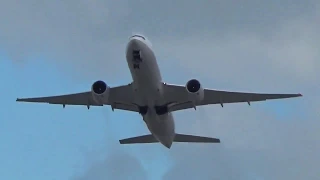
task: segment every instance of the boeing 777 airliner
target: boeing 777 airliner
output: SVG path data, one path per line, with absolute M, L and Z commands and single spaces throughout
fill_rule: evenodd
M 270 99 L 279 99 L 303 96 L 300 94 L 270 94 L 254 93 L 232 92 L 203 88 L 198 79 L 190 79 L 185 85 L 179 85 L 169 84 L 163 81 L 151 43 L 146 37 L 137 34 L 130 37 L 126 50 L 126 58 L 132 77 L 133 81 L 127 85 L 123 85 L 115 87 L 110 87 L 103 81 L 99 80 L 93 83 L 91 87 L 91 91 L 57 96 L 17 99 L 17 101 L 55 104 L 68 105 L 85 105 L 88 109 L 92 106 L 97 106 L 110 105 L 112 110 L 117 109 L 135 112 L 138 112 L 142 117 L 151 134 L 120 140 L 120 144 L 151 143 L 159 142 L 170 149 L 173 142 L 189 142 L 212 143 L 220 143 L 219 139 L 214 138 L 180 134 L 176 133 L 172 112 L 192 108 L 196 109 L 197 106 L 213 104 L 220 104 L 223 108 L 223 104 L 230 103 L 244 102 L 249 104 L 255 101 L 264 101 Z

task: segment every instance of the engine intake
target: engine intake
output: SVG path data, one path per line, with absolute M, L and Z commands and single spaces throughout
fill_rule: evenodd
M 204 96 L 204 89 L 203 89 L 201 84 L 198 80 L 194 79 L 192 79 L 188 81 L 186 85 L 186 89 L 189 94 L 189 97 L 190 101 L 197 102 L 203 100 Z
M 93 99 L 96 103 L 101 104 L 101 105 L 108 101 L 109 95 L 109 89 L 110 89 L 106 83 L 100 80 L 95 82 L 94 82 L 91 88 L 92 95 Z
M 105 82 L 98 80 L 100 81 L 96 81 L 92 86 L 92 91 L 96 94 L 100 95 L 104 93 L 107 89 L 107 86 Z
M 201 87 L 201 85 L 199 81 L 195 79 L 193 79 L 189 81 L 188 82 L 186 86 L 187 90 L 192 93 L 194 93 L 198 92 Z

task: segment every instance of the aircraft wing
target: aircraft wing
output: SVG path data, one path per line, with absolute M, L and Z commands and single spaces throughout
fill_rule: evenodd
M 91 106 L 97 106 L 110 105 L 115 109 L 126 110 L 128 111 L 139 112 L 139 110 L 137 106 L 133 104 L 134 102 L 134 97 L 132 89 L 129 85 L 123 85 L 125 86 L 121 86 L 110 88 L 110 92 L 108 100 L 106 100 L 102 103 L 97 103 L 93 98 L 91 91 L 84 92 L 78 93 L 70 94 L 55 96 L 42 97 L 30 98 L 19 98 L 15 101 L 22 102 L 30 102 L 41 103 L 58 104 L 66 106 L 67 105 L 83 105 L 88 106 L 88 108 Z
M 225 91 L 210 89 L 204 89 L 204 99 L 201 101 L 195 104 L 197 106 L 207 105 L 212 104 L 220 104 L 223 108 L 223 104 L 230 103 L 236 103 L 245 102 L 250 105 L 250 102 L 262 101 L 274 99 L 280 99 L 298 97 L 303 96 L 300 94 L 273 94 L 255 93 L 235 92 Z M 165 97 L 167 102 L 173 102 L 169 106 L 169 110 L 171 112 L 190 108 L 194 108 L 195 105 L 189 100 L 189 95 L 186 90 L 185 86 L 169 84 L 166 84 L 164 89 L 165 93 Z

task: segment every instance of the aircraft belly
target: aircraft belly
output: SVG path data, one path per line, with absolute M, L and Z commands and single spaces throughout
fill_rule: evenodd
M 135 44 L 135 46 L 129 46 L 127 53 L 127 60 L 128 64 L 133 80 L 133 86 L 136 93 L 137 101 L 142 106 L 148 105 L 148 109 L 147 113 L 142 116 L 149 130 L 154 137 L 160 142 L 167 147 L 170 147 L 173 141 L 175 133 L 174 130 L 174 124 L 173 119 L 171 113 L 158 116 L 155 111 L 154 106 L 158 105 L 162 105 L 166 102 L 164 102 L 162 86 L 162 80 L 159 68 L 156 59 L 152 50 L 146 46 L 142 44 Z M 138 54 L 137 50 L 141 51 L 140 52 L 138 60 L 136 59 Z M 134 49 L 135 53 L 133 57 L 132 53 Z
M 127 49 L 127 56 L 126 54 L 127 61 L 133 80 L 133 86 L 135 90 L 137 99 L 136 102 L 143 106 L 148 105 L 146 106 L 152 107 L 156 105 L 161 103 L 162 97 L 162 81 L 160 73 L 154 53 L 150 47 L 145 44 L 138 41 L 135 41 L 129 45 Z M 139 56 L 137 60 L 138 51 L 139 52 Z
M 152 107 L 157 104 L 158 101 L 162 100 L 162 89 L 161 78 L 154 73 L 150 67 L 150 64 L 146 62 L 146 63 L 141 64 L 140 69 L 138 70 L 134 70 L 133 74 L 134 82 L 135 88 L 136 86 L 137 93 L 140 99 L 147 105 L 151 107 Z

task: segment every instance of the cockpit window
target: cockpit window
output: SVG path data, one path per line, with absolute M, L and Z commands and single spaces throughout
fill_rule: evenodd
M 139 35 L 134 35 L 129 38 L 138 37 L 139 37 L 143 39 L 144 40 L 146 40 L 143 36 Z

